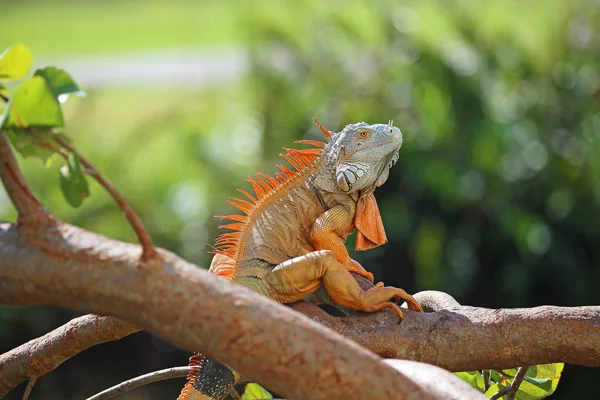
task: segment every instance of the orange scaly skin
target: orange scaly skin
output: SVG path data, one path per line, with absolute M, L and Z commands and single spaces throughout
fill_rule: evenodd
M 373 191 L 387 180 L 389 169 L 397 160 L 402 138 L 401 132 L 390 124 L 369 125 L 364 123 L 348 125 L 339 133 L 328 131 L 315 120 L 328 142 L 298 141 L 316 148 L 302 150 L 288 149 L 282 156 L 293 166 L 293 170 L 281 165 L 275 178 L 262 174 L 249 179 L 255 194 L 238 189 L 247 199 L 232 198 L 226 202 L 241 210 L 244 214 L 220 217 L 233 221 L 221 227 L 232 231 L 219 236 L 215 245 L 215 255 L 209 271 L 282 303 L 290 303 L 304 299 L 311 300 L 310 296 L 322 286 L 339 306 L 371 313 L 384 308 L 392 308 L 402 319 L 402 310 L 391 300 L 404 299 L 412 310 L 423 311 L 420 305 L 402 289 L 386 287 L 381 283 L 364 292 L 351 275 L 351 271 L 373 281 L 373 275 L 350 257 L 344 243 L 347 236 L 357 229 L 356 250 L 366 250 L 388 242 Z M 224 398 L 237 379 L 236 372 L 203 357 L 204 372 L 195 372 L 180 395 L 179 400 Z M 216 390 L 206 383 L 213 379 L 223 384 Z

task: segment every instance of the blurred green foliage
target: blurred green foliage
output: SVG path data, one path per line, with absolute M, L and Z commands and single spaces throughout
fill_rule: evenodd
M 564 363 L 556 363 L 521 368 L 525 368 L 523 377 L 520 381 L 515 397 L 516 400 L 528 400 L 543 399 L 553 394 L 557 387 L 564 367 Z M 507 370 L 497 371 L 496 370 L 459 372 L 455 374 L 475 388 L 479 390 L 489 398 L 497 394 L 502 390 L 509 390 L 518 373 L 519 367 Z M 483 383 L 487 378 L 487 384 Z
M 137 209 L 158 244 L 202 265 L 208 265 L 207 245 L 217 234 L 213 216 L 231 211 L 223 202 L 254 171 L 273 172 L 279 150 L 300 138 L 320 138 L 310 119 L 315 115 L 326 128 L 337 131 L 353 121 L 386 122 L 392 118 L 406 137 L 399 162 L 377 194 L 390 244 L 354 256 L 382 280 L 413 292 L 425 289 L 443 289 L 465 304 L 494 307 L 600 304 L 600 227 L 594 222 L 600 219 L 600 4 L 596 1 L 397 1 L 194 2 L 190 1 L 48 2 L 8 1 L 0 18 L 0 48 L 17 41 L 30 44 L 35 54 L 58 55 L 131 51 L 169 46 L 232 45 L 250 56 L 250 71 L 243 80 L 224 86 L 210 85 L 198 92 L 163 85 L 141 88 L 85 88 L 88 98 L 74 98 L 65 104 L 65 130 L 80 150 L 115 184 Z M 119 239 L 135 241 L 134 235 L 106 193 L 90 181 L 91 196 L 79 209 L 70 208 L 60 193 L 58 167 L 64 163 L 54 156 L 48 169 L 35 160 L 19 159 L 36 193 L 48 208 L 64 220 Z M 0 349 L 7 349 L 57 326 L 66 315 L 54 310 L 49 318 L 38 310 L 29 314 L 4 308 L 0 310 Z M 123 365 L 119 380 L 168 362 L 184 364 L 185 353 L 160 353 L 166 346 L 153 339 L 139 339 L 128 371 Z M 592 398 L 591 380 L 600 378 L 599 371 L 566 366 L 554 399 Z M 58 383 L 60 370 L 45 378 L 52 389 L 44 393 L 62 393 L 54 398 L 83 397 L 77 382 Z M 84 389 L 86 396 L 117 381 L 116 375 L 107 376 Z M 14 211 L 0 190 L 0 214 L 3 219 L 14 220 Z M 101 359 L 105 366 L 117 364 L 123 350 L 114 350 L 115 360 Z M 156 356 L 147 355 L 149 346 L 159 349 Z

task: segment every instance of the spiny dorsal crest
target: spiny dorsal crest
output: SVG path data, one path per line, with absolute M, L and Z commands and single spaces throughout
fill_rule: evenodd
M 326 143 L 313 140 L 300 140 L 295 142 L 316 147 L 309 149 L 300 149 L 284 148 L 285 153 L 279 154 L 291 164 L 291 169 L 283 165 L 278 165 L 279 170 L 274 177 L 261 173 L 257 173 L 255 178 L 248 176 L 249 181 L 253 187 L 254 195 L 242 189 L 237 190 L 247 198 L 230 198 L 225 202 L 242 211 L 243 215 L 227 215 L 217 217 L 223 220 L 234 221 L 218 227 L 232 231 L 221 234 L 216 241 L 212 253 L 220 254 L 234 260 L 245 229 L 256 210 L 266 204 L 270 197 L 279 192 L 287 183 L 295 180 L 311 167 L 314 161 L 323 154 Z M 216 268 L 216 274 L 228 277 L 235 272 L 230 267 L 225 268 Z M 334 133 L 325 129 L 315 120 L 328 141 Z

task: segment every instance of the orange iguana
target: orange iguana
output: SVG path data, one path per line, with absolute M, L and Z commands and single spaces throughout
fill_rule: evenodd
M 215 253 L 209 271 L 282 303 L 291 303 L 307 298 L 323 286 L 331 298 L 342 307 L 369 312 L 391 307 L 401 319 L 402 311 L 392 299 L 405 299 L 412 310 L 423 311 L 420 305 L 402 289 L 384 286 L 381 282 L 366 291 L 361 289 L 351 273 L 356 273 L 373 282 L 373 275 L 350 257 L 344 243 L 347 236 L 357 229 L 356 250 L 365 250 L 384 244 L 387 240 L 373 191 L 387 180 L 390 169 L 398 159 L 403 137 L 400 130 L 391 123 L 370 125 L 364 122 L 348 125 L 339 133 L 328 131 L 315 120 L 328 142 L 302 140 L 297 142 L 314 148 L 299 150 L 287 148 L 282 156 L 294 167 L 295 171 L 281 165 L 275 178 L 259 173 L 256 179 L 249 178 L 254 190 L 254 195 L 239 189 L 247 199 L 232 198 L 227 202 L 242 211 L 244 215 L 228 215 L 220 218 L 234 221 L 221 227 L 232 231 L 223 234 L 216 240 Z M 190 360 L 190 365 L 195 366 L 178 400 L 223 399 L 229 392 L 239 377 L 233 369 L 196 354 Z

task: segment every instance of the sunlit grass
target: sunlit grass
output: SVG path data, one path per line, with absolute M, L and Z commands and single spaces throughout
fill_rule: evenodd
M 62 54 L 66 55 L 88 53 L 136 51 L 161 47 L 195 45 L 221 45 L 239 41 L 239 26 L 236 13 L 230 2 L 177 0 L 173 1 L 157 0 L 51 1 L 20 1 L 3 4 L 0 19 L 2 30 L 0 37 L 0 47 L 4 48 L 14 42 L 19 41 L 27 44 L 37 56 L 44 56 Z
M 211 0 L 117 0 L 95 1 L 11 1 L 0 7 L 0 48 L 4 48 L 15 42 L 22 42 L 28 45 L 37 57 L 102 53 L 121 53 L 170 47 L 201 46 L 222 46 L 248 43 L 256 39 L 252 33 L 252 25 L 268 23 L 276 25 L 299 37 L 309 22 L 320 16 L 335 14 L 347 19 L 349 24 L 357 30 L 373 37 L 375 27 L 371 8 L 363 1 L 349 1 L 342 7 L 336 2 L 322 4 L 311 0 L 294 2 L 284 1 L 264 1 L 242 2 Z

